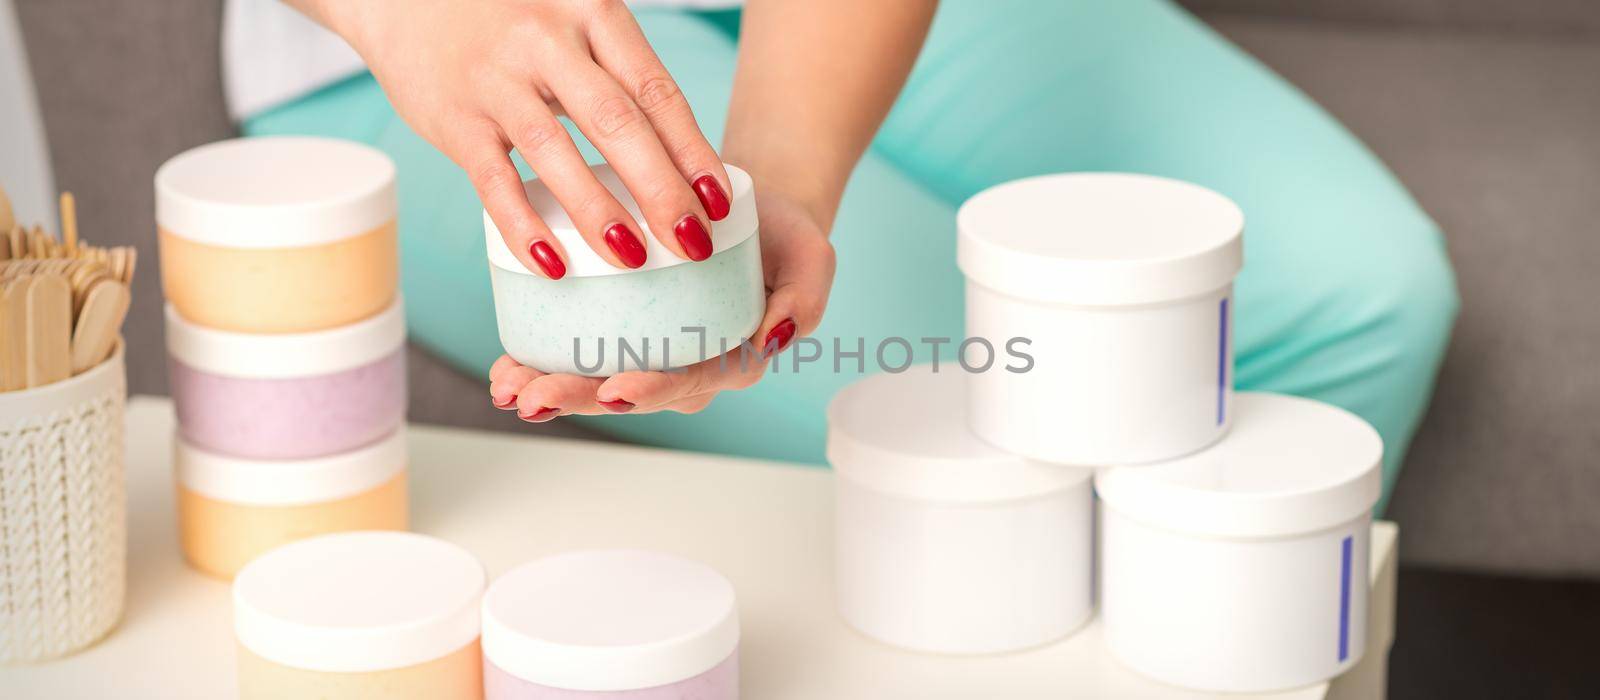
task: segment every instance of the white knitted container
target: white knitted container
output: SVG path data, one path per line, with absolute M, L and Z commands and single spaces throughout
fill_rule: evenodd
M 119 620 L 124 602 L 126 537 L 124 451 L 125 368 L 120 344 L 111 358 L 81 375 L 43 387 L 0 394 L 0 663 L 32 662 L 65 655 L 89 645 L 104 636 Z

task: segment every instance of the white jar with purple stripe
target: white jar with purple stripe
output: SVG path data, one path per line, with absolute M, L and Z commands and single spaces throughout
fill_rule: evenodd
M 1265 692 L 1299 687 L 1329 679 L 1359 662 L 1365 650 L 1371 513 L 1381 491 L 1382 440 L 1372 426 L 1344 410 L 1308 399 L 1242 391 L 1236 400 L 1237 424 L 1226 438 L 1199 453 L 1156 465 L 1114 467 L 1098 473 L 1095 483 L 1101 499 L 1101 610 L 1106 643 L 1115 657 L 1138 672 L 1172 685 L 1217 692 Z
M 971 371 L 968 414 L 973 432 L 998 447 L 1042 461 L 1090 466 L 1156 462 L 1192 452 L 1218 440 L 1230 425 L 1232 285 L 1243 261 L 1243 213 L 1228 197 L 1196 185 L 1155 176 L 1113 173 L 1074 173 L 1027 178 L 993 187 L 970 198 L 958 213 L 958 263 L 967 279 L 967 337 L 961 347 L 962 361 Z
M 591 550 L 552 555 L 513 569 L 492 582 L 481 603 L 485 700 L 738 700 L 740 624 L 733 585 L 709 566 L 668 554 L 641 550 Z
M 346 326 L 307 333 L 253 334 L 219 330 L 185 320 L 170 303 L 166 309 L 166 336 L 169 359 L 169 379 L 182 438 L 190 445 L 231 457 L 267 460 L 294 460 L 338 454 L 373 444 L 395 432 L 402 425 L 407 402 L 405 360 L 405 323 L 402 302 L 398 299 L 377 315 Z

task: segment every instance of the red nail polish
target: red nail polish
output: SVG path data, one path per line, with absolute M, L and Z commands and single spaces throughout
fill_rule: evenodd
M 603 233 L 603 238 L 607 244 L 625 266 L 631 269 L 640 268 L 647 260 L 647 251 L 642 243 L 627 226 L 619 223 L 611 226 Z
M 729 198 L 715 178 L 708 174 L 696 179 L 692 186 L 710 218 L 713 222 L 722 220 L 729 214 L 731 206 Z
M 561 279 L 566 273 L 566 265 L 547 242 L 540 240 L 536 240 L 530 244 L 529 249 L 530 254 L 550 279 L 555 280 Z
M 512 395 L 503 403 L 494 401 L 491 396 L 491 401 L 492 405 L 501 410 L 510 410 L 514 408 L 517 399 L 517 395 Z
M 598 401 L 599 404 L 607 410 L 613 413 L 626 413 L 632 410 L 636 406 L 633 403 L 619 399 L 609 401 Z
M 692 261 L 702 261 L 710 257 L 713 251 L 713 245 L 706 228 L 696 216 L 691 215 L 685 217 L 674 226 L 674 232 L 686 255 Z
M 559 409 L 552 407 L 542 407 L 530 415 L 524 415 L 519 413 L 518 417 L 525 422 L 536 423 L 542 423 L 554 419 L 559 413 Z
M 792 319 L 786 319 L 769 331 L 763 345 L 763 357 L 769 357 L 787 346 L 794 336 L 797 329 L 796 322 Z

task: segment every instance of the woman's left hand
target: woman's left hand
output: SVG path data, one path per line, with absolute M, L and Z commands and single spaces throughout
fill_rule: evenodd
M 763 377 L 768 359 L 790 346 L 795 338 L 811 334 L 820 322 L 835 272 L 834 251 L 818 216 L 790 197 L 757 191 L 764 276 L 769 292 L 764 318 L 752 338 L 762 357 L 751 357 L 742 348 L 676 371 L 631 371 L 600 379 L 569 374 L 547 374 L 522 365 L 507 355 L 499 358 L 490 370 L 490 398 L 497 408 L 516 411 L 525 422 L 544 422 L 560 415 L 668 411 L 694 413 L 704 409 L 719 392 L 747 388 Z

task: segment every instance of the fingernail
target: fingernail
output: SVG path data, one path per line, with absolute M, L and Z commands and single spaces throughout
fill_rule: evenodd
M 559 409 L 552 407 L 542 407 L 530 415 L 526 415 L 519 413 L 518 417 L 525 422 L 536 423 L 542 423 L 554 419 L 559 413 Z
M 609 401 L 598 401 L 599 404 L 607 410 L 613 413 L 626 413 L 632 410 L 636 406 L 633 403 L 619 399 Z
M 713 251 L 712 241 L 704 225 L 696 216 L 688 215 L 674 226 L 674 232 L 686 255 L 692 261 L 702 261 L 710 257 Z
M 611 226 L 603 233 L 603 238 L 607 244 L 625 266 L 631 269 L 639 268 L 646 262 L 647 252 L 642 243 L 626 225 L 618 223 Z
M 511 395 L 508 399 L 503 402 L 496 401 L 491 397 L 492 405 L 501 410 L 510 410 L 514 408 L 517 397 L 516 395 Z
M 769 331 L 763 344 L 763 358 L 768 357 L 782 350 L 792 340 L 797 328 L 796 322 L 792 319 L 786 319 Z
M 547 242 L 540 240 L 536 240 L 530 244 L 529 249 L 530 254 L 550 279 L 555 280 L 561 279 L 566 274 L 566 265 Z
M 692 186 L 710 218 L 713 222 L 722 220 L 729 214 L 731 205 L 728 197 L 717 180 L 709 174 L 696 179 Z

